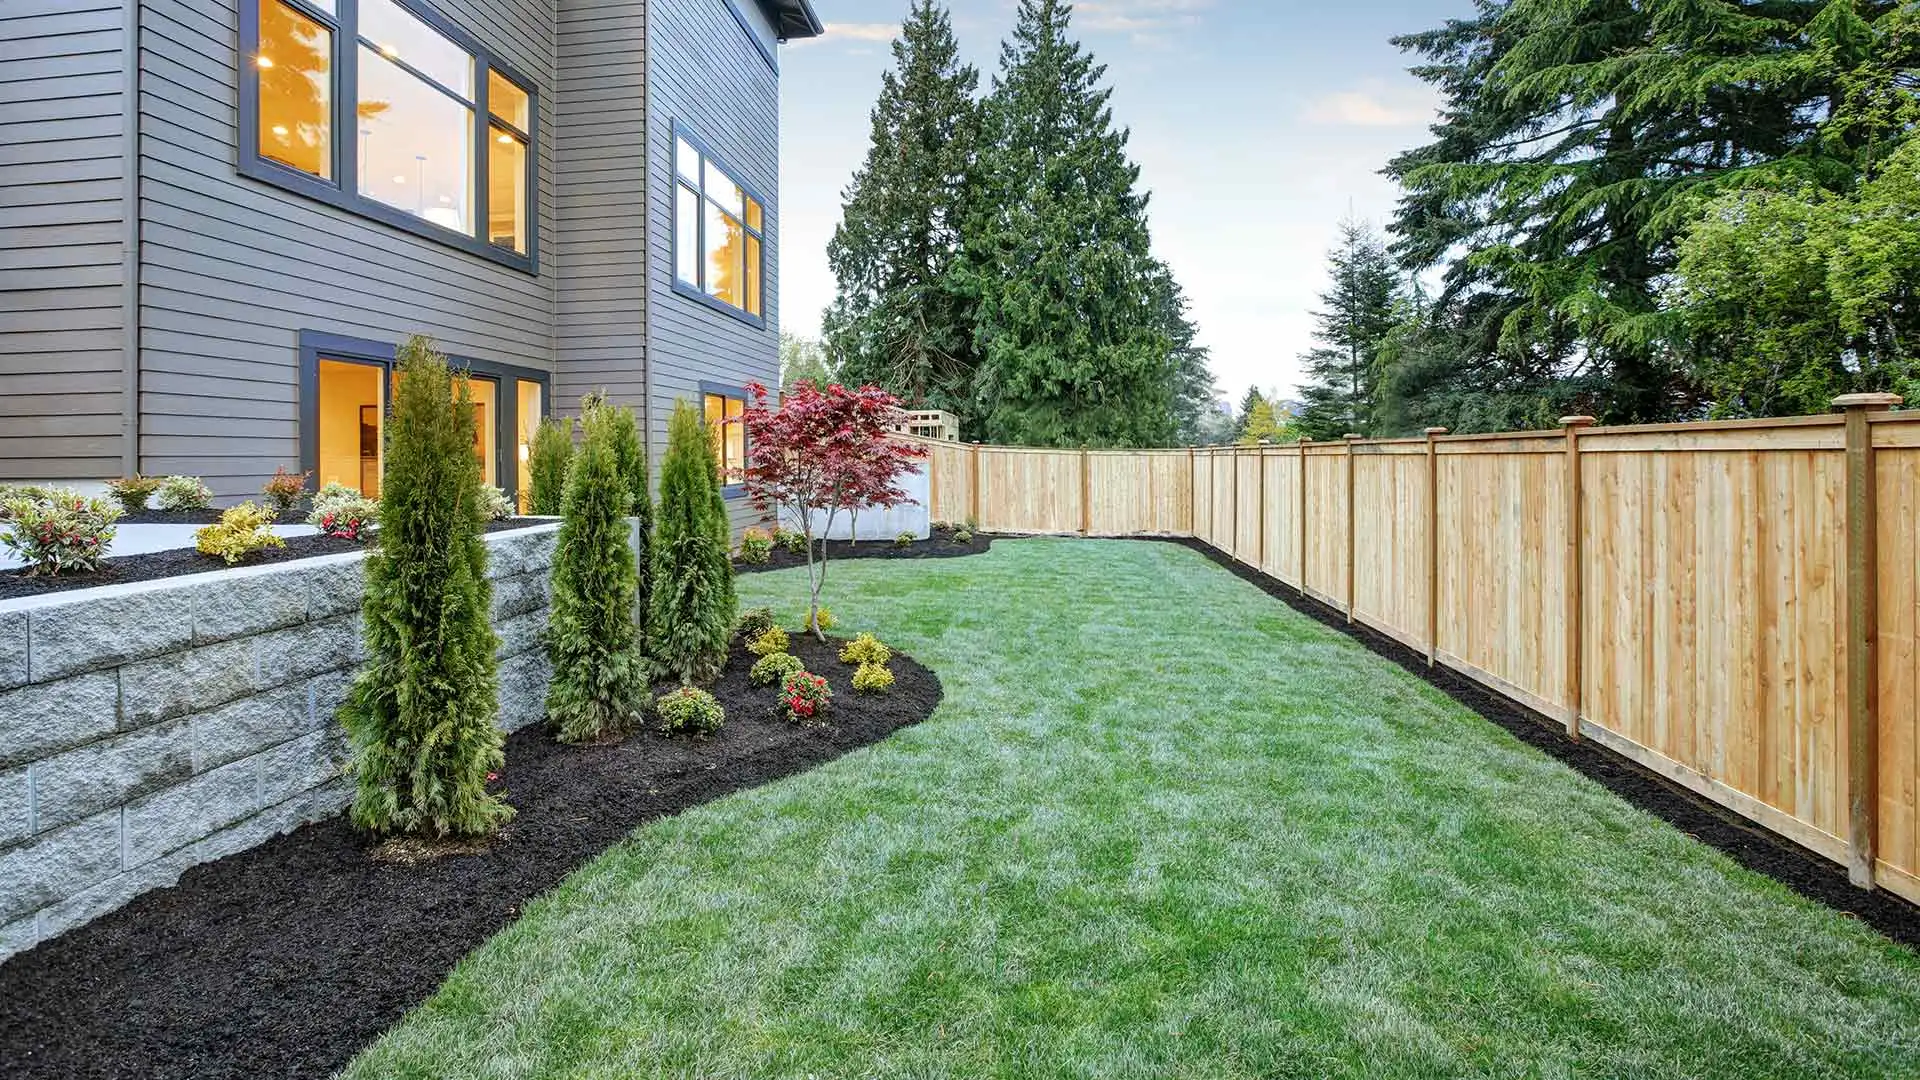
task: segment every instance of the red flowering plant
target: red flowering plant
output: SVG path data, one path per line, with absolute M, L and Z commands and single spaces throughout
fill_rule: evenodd
M 99 571 L 116 533 L 113 523 L 121 516 L 121 509 L 107 501 L 64 490 L 48 490 L 36 494 L 9 498 L 0 517 L 9 523 L 0 541 L 28 564 L 29 574 L 55 576 L 65 573 L 87 573 Z
M 834 383 L 824 389 L 803 380 L 772 405 L 765 386 L 749 383 L 750 400 L 738 422 L 745 428 L 747 452 L 743 481 L 756 507 L 796 527 L 805 539 L 810 593 L 808 628 L 825 641 L 819 618 L 821 593 L 826 577 L 826 553 L 823 545 L 816 554 L 814 538 L 830 532 L 838 515 L 870 507 L 887 507 L 910 501 L 899 481 L 927 451 L 891 436 L 900 416 L 898 399 L 871 385 L 852 390 Z
M 821 714 L 825 712 L 832 699 L 832 693 L 825 678 L 800 669 L 787 675 L 782 686 L 782 697 L 788 719 L 793 722 L 802 724 L 819 723 Z

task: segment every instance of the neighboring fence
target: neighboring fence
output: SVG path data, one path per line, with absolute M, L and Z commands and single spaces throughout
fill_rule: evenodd
M 1845 415 L 1613 428 L 1570 417 L 1563 430 L 1273 446 L 1134 451 L 1049 450 L 929 443 L 933 518 L 974 521 L 986 531 L 1193 536 L 1502 693 L 1848 867 L 1852 878 L 1920 901 L 1920 643 L 1920 414 L 1882 411 L 1898 401 L 1883 394 L 1841 398 Z

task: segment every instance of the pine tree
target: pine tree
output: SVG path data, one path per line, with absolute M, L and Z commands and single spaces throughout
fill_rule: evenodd
M 843 194 L 843 217 L 827 250 L 838 284 L 837 298 L 824 320 L 828 347 L 844 382 L 881 386 L 913 408 L 942 408 L 956 413 L 969 428 L 974 424 L 970 387 L 975 367 L 971 305 L 955 273 L 965 210 L 970 196 L 978 125 L 977 70 L 960 62 L 948 11 L 933 0 L 915 0 L 893 46 L 894 68 L 886 72 L 872 114 L 871 141 L 866 161 Z
M 547 699 L 548 718 L 561 742 L 585 742 L 618 735 L 635 727 L 648 689 L 647 671 L 634 620 L 637 575 L 628 519 L 632 506 L 632 491 L 620 463 L 621 414 L 631 420 L 631 412 L 597 403 L 584 411 L 584 440 L 569 470 L 552 575 L 552 600 L 545 646 L 553 669 Z
M 485 789 L 487 775 L 503 764 L 502 734 L 497 725 L 497 638 L 491 626 L 480 465 L 474 453 L 475 411 L 465 373 L 454 375 L 427 339 L 415 336 L 400 349 L 398 382 L 388 435 L 379 532 L 366 564 L 365 632 L 369 659 L 356 678 L 338 715 L 353 745 L 352 771 L 357 785 L 350 815 L 357 826 L 376 833 L 405 833 L 440 837 L 488 834 L 511 816 L 512 810 Z
M 1156 279 L 1156 306 L 1163 330 L 1171 343 L 1173 372 L 1172 401 L 1173 440 L 1176 445 L 1196 445 L 1201 443 L 1214 406 L 1217 388 L 1208 364 L 1210 350 L 1197 344 L 1197 329 L 1188 314 L 1188 301 L 1183 289 L 1166 266 L 1161 264 Z
M 573 453 L 573 421 L 565 419 L 549 418 L 541 421 L 535 432 L 529 448 L 528 470 L 529 474 L 528 503 L 530 514 L 546 516 L 557 515 L 561 512 L 564 495 L 566 473 Z
M 1317 327 L 1314 337 L 1321 344 L 1301 357 L 1309 381 L 1301 388 L 1305 404 L 1297 423 L 1302 435 L 1318 440 L 1337 439 L 1348 433 L 1371 434 L 1374 426 L 1374 411 L 1378 403 L 1376 362 L 1379 346 L 1394 326 L 1398 285 L 1395 267 L 1381 239 L 1363 223 L 1343 222 L 1339 244 L 1329 253 L 1330 289 L 1320 297 L 1324 309 L 1315 313 Z
M 975 385 L 984 438 L 997 442 L 1066 446 L 1165 445 L 1174 435 L 1174 389 L 1177 379 L 1166 317 L 1166 291 L 1154 285 L 1160 268 L 1150 253 L 1145 196 L 1135 190 L 1139 172 L 1126 156 L 1127 132 L 1114 130 L 1102 66 L 1067 35 L 1071 6 L 1061 0 L 1021 0 L 1012 39 L 1002 45 L 999 74 L 984 107 L 979 197 L 967 229 L 965 272 L 978 301 L 975 343 L 983 356 Z
M 653 581 L 650 651 L 658 674 L 690 684 L 713 678 L 724 665 L 737 606 L 729 557 L 729 528 L 710 434 L 699 411 L 684 400 L 677 402 L 670 422 L 652 547 Z

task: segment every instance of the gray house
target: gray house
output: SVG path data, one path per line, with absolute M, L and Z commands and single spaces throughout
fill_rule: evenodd
M 225 502 L 253 494 L 278 465 L 378 491 L 382 418 L 396 343 L 423 332 L 475 374 L 488 481 L 517 491 L 530 426 L 599 387 L 640 409 L 657 454 L 676 398 L 698 400 L 712 417 L 739 412 L 742 383 L 778 379 L 778 43 L 824 31 L 808 0 L 8 0 L 0 9 L 0 480 L 88 482 L 131 473 L 202 475 Z M 730 464 L 743 450 L 735 434 L 722 449 Z

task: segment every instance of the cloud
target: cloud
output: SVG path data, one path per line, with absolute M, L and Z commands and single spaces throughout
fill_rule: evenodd
M 890 43 L 898 34 L 901 26 L 897 23 L 867 22 L 828 22 L 825 34 L 821 37 L 796 39 L 787 43 L 788 47 L 803 46 L 827 43 Z
M 1200 20 L 1200 13 L 1212 6 L 1213 0 L 1082 0 L 1074 5 L 1073 20 L 1075 29 L 1092 33 L 1122 33 L 1130 35 L 1134 42 L 1145 45 L 1164 45 L 1173 34 L 1196 25 Z
M 1439 95 L 1427 85 L 1391 85 L 1373 78 L 1352 89 L 1329 93 L 1309 100 L 1302 112 L 1302 119 L 1309 124 L 1331 127 L 1389 128 L 1422 126 L 1433 121 L 1439 106 Z

